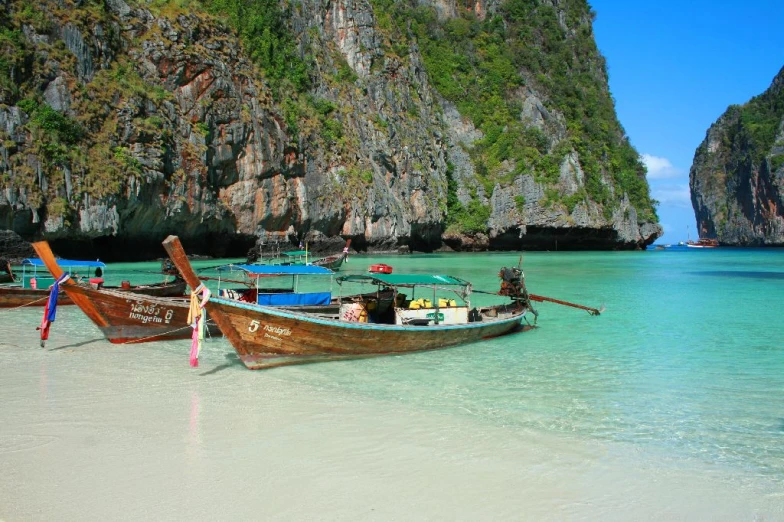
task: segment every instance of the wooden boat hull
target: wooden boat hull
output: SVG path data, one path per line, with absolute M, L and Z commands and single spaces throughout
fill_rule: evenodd
M 695 242 L 693 241 L 687 241 L 686 246 L 690 248 L 715 248 L 719 246 L 718 239 L 702 238 Z
M 347 254 L 341 254 L 336 256 L 331 256 L 314 261 L 312 264 L 326 268 L 334 271 L 338 271 L 347 257 Z
M 44 307 L 50 292 L 46 289 L 40 289 L 22 288 L 18 287 L 0 287 L 0 308 L 16 308 L 25 306 Z M 64 293 L 60 293 L 58 297 L 58 306 L 71 305 L 75 303 Z
M 44 307 L 46 305 L 49 289 L 38 289 L 15 287 L 8 287 L 0 287 L 0 308 L 14 308 L 24 306 Z M 104 290 L 111 290 L 119 292 L 146 295 L 160 297 L 183 297 L 187 284 L 183 281 L 176 281 L 171 283 L 160 283 L 148 285 L 140 285 L 126 289 L 119 287 L 103 287 Z M 60 292 L 58 299 L 58 306 L 73 305 L 73 300 L 64 292 Z
M 110 287 L 105 286 L 101 289 L 121 291 L 158 297 L 183 297 L 188 284 L 182 280 L 176 280 L 172 282 L 133 286 L 130 288 L 126 288 L 110 286 Z
M 511 306 L 495 308 L 509 314 L 503 318 L 456 325 L 415 326 L 350 322 L 321 318 L 288 309 L 262 307 L 213 297 L 207 304 L 208 311 L 216 320 L 247 368 L 259 369 L 291 364 L 412 352 L 437 349 L 499 336 L 523 330 L 522 322 L 526 309 L 513 310 Z
M 97 290 L 88 287 L 64 284 L 62 288 L 96 325 L 110 342 L 120 344 L 191 338 L 192 330 L 187 322 L 189 307 L 189 300 L 185 298 L 165 298 L 132 293 L 127 291 L 107 290 Z M 208 323 L 209 334 L 213 336 L 221 335 L 217 327 Z
M 351 239 L 348 239 L 343 252 L 338 254 L 329 256 L 314 260 L 312 264 L 326 268 L 334 271 L 338 271 L 348 256 L 348 250 L 351 243 Z

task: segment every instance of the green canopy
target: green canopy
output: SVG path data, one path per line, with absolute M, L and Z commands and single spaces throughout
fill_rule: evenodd
M 432 286 L 441 285 L 466 286 L 471 284 L 460 279 L 445 275 L 409 274 L 373 274 L 371 275 L 347 275 L 336 278 L 339 283 L 345 282 L 370 283 L 384 284 L 391 286 Z
M 293 257 L 296 256 L 303 256 L 307 254 L 307 250 L 296 250 L 298 251 L 293 251 L 283 252 L 282 255 Z

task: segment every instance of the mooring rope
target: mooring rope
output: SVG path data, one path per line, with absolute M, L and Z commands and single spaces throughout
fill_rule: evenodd
M 191 327 L 190 325 L 186 325 L 186 326 L 168 331 L 150 336 L 137 339 L 133 339 L 116 344 L 129 344 L 143 342 L 147 340 L 177 332 Z
M 186 325 L 186 326 L 161 333 L 146 337 L 137 339 L 133 339 L 115 344 L 130 344 L 143 342 L 147 340 L 177 332 L 183 330 L 187 328 L 191 328 L 191 325 Z M 208 320 L 207 324 L 215 325 L 216 323 Z M 209 330 L 207 330 L 209 338 L 210 337 Z

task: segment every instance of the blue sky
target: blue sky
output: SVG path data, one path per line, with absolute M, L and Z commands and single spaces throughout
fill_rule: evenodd
M 610 89 L 615 100 L 618 117 L 632 144 L 648 165 L 648 178 L 653 197 L 659 201 L 658 214 L 666 234 L 656 242 L 673 243 L 687 238 L 687 227 L 692 240 L 698 235 L 688 187 L 688 177 L 695 150 L 703 140 L 709 127 L 733 104 L 742 104 L 765 91 L 784 64 L 784 0 L 752 0 L 740 1 L 712 0 L 661 0 L 649 1 L 627 0 L 587 0 L 596 13 L 594 32 L 598 48 L 607 61 Z

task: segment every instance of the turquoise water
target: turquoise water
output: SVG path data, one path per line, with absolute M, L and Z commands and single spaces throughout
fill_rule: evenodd
M 595 318 L 583 311 L 548 303 L 538 304 L 538 328 L 529 332 L 435 352 L 273 369 L 275 377 L 386 403 L 402 404 L 419 410 L 466 416 L 480 423 L 618 443 L 659 453 L 672 460 L 689 460 L 728 468 L 741 483 L 768 482 L 784 486 L 784 355 L 781 314 L 784 309 L 784 250 L 709 249 L 635 252 L 585 253 L 546 252 L 522 253 L 528 291 L 607 310 Z M 397 256 L 352 256 L 342 272 L 364 272 L 370 263 L 388 263 L 398 272 L 446 273 L 472 281 L 477 290 L 497 291 L 499 267 L 517 265 L 521 253 L 401 255 Z M 151 281 L 155 263 L 109 265 L 107 280 Z M 237 366 L 232 369 L 247 372 L 246 379 L 264 379 L 264 372 L 251 372 Z M 475 293 L 474 303 L 491 302 L 492 297 Z M 199 261 L 197 266 L 211 266 L 217 261 Z

